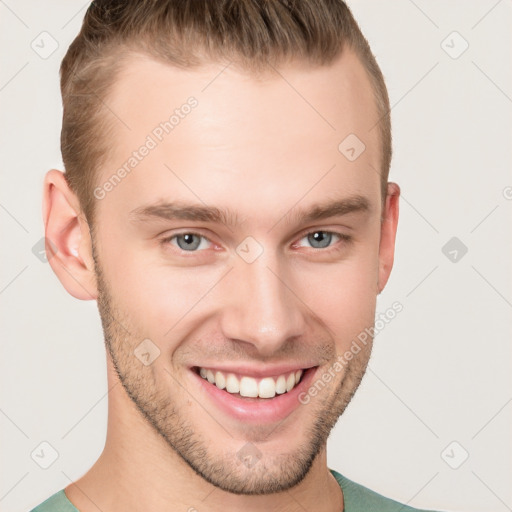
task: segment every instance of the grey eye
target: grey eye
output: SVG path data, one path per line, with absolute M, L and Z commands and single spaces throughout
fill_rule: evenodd
M 313 248 L 326 248 L 331 244 L 332 238 L 333 233 L 325 231 L 316 231 L 307 235 L 308 242 L 310 243 Z
M 186 233 L 182 234 L 176 235 L 175 236 L 176 241 L 179 248 L 185 251 L 195 251 L 200 245 L 203 238 L 202 236 L 192 233 Z

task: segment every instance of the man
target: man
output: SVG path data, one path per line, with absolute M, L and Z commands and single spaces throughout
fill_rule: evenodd
M 105 336 L 109 393 L 107 440 L 101 456 L 85 475 L 38 506 L 36 511 L 264 511 L 414 511 L 361 486 L 327 467 L 326 444 L 329 433 L 349 403 L 364 374 L 372 348 L 372 333 L 377 297 L 386 284 L 392 269 L 400 187 L 388 181 L 391 147 L 388 97 L 380 69 L 348 8 L 339 0 L 210 2 L 157 0 L 92 2 L 80 31 L 60 66 L 64 110 L 61 144 L 66 173 L 51 169 L 45 178 L 44 218 L 50 264 L 67 291 L 76 298 L 97 301 Z

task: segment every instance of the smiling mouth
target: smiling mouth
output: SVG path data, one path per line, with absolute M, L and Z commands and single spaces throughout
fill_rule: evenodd
M 199 367 L 195 367 L 194 371 L 205 380 L 219 389 L 236 396 L 248 399 L 271 399 L 278 395 L 283 395 L 293 390 L 301 381 L 305 373 L 313 368 L 300 369 L 279 375 L 261 378 L 257 378 L 208 368 Z

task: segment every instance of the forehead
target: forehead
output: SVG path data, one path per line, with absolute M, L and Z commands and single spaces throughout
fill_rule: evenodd
M 223 137 L 225 130 L 242 125 L 245 129 L 238 135 L 253 134 L 260 128 L 259 135 L 273 135 L 286 125 L 291 130 L 280 134 L 283 141 L 286 135 L 317 136 L 334 135 L 335 140 L 349 131 L 370 142 L 377 115 L 372 87 L 366 72 L 356 55 L 347 49 L 331 65 L 313 67 L 302 61 L 290 62 L 278 68 L 271 66 L 258 74 L 241 69 L 236 63 L 207 62 L 200 67 L 183 69 L 154 60 L 146 55 L 132 53 L 127 57 L 104 105 L 116 132 L 128 137 L 133 129 L 149 129 L 157 122 L 163 121 L 190 96 L 194 96 L 200 104 L 199 114 L 185 124 L 191 128 L 209 130 L 209 136 Z M 294 123 L 299 120 L 304 121 L 299 127 Z
M 380 183 L 377 171 L 380 164 L 380 151 L 377 130 L 370 130 L 378 118 L 373 93 L 366 71 L 353 53 L 346 51 L 331 66 L 313 67 L 301 62 L 291 63 L 258 75 L 242 71 L 235 64 L 211 62 L 195 69 L 180 69 L 142 55 L 135 55 L 128 59 L 104 104 L 112 127 L 108 157 L 101 171 L 100 185 L 124 166 L 126 175 L 108 197 L 110 203 L 128 202 L 131 209 L 155 199 L 200 199 L 216 205 L 215 197 L 225 201 L 228 185 L 230 198 L 233 192 L 252 201 L 286 201 L 288 207 L 307 192 L 310 199 L 339 189 L 340 193 L 365 193 L 379 195 Z M 355 161 L 343 153 L 347 144 L 362 154 Z M 143 146 L 151 147 L 142 158 L 133 156 Z

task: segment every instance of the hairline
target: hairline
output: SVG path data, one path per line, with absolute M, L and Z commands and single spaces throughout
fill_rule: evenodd
M 368 68 L 360 51 L 347 40 L 332 60 L 326 63 L 319 63 L 308 57 L 293 56 L 289 58 L 278 56 L 270 62 L 252 61 L 246 58 L 233 59 L 226 64 L 232 65 L 237 72 L 243 73 L 247 76 L 255 78 L 266 76 L 288 64 L 302 64 L 307 67 L 314 68 L 327 68 L 346 51 L 352 52 L 355 57 L 364 70 L 372 94 L 374 110 L 378 117 L 378 144 L 379 166 L 378 170 L 381 193 L 381 200 L 383 209 L 387 192 L 384 180 L 385 147 L 383 117 L 390 112 L 382 113 L 384 105 L 381 105 L 378 83 Z M 207 55 L 196 52 L 199 58 L 185 65 L 180 64 L 151 51 L 143 46 L 128 42 L 114 43 L 106 51 L 104 55 L 96 60 L 96 64 L 112 63 L 114 67 L 113 71 L 104 91 L 104 97 L 99 100 L 105 105 L 115 88 L 123 79 L 131 64 L 138 58 L 147 58 L 170 67 L 182 70 L 197 70 L 215 64 L 225 65 L 227 61 L 221 56 Z M 92 164 L 90 180 L 92 187 L 88 192 L 90 197 L 99 180 L 102 166 L 107 156 L 107 151 L 101 151 L 99 156 Z M 110 120 L 105 117 L 107 112 L 103 111 L 98 114 L 98 132 L 104 134 L 115 131 L 116 116 L 110 116 Z M 89 207 L 83 208 L 82 212 L 90 225 L 94 224 L 97 211 L 97 199 L 90 198 Z

